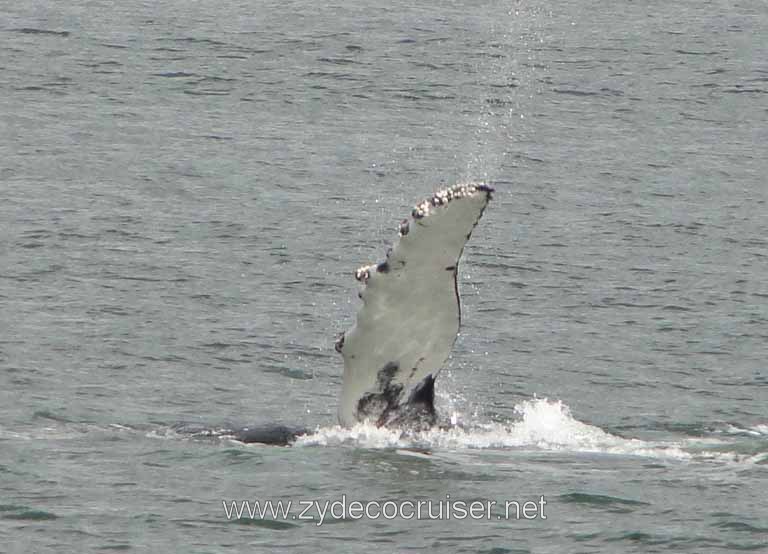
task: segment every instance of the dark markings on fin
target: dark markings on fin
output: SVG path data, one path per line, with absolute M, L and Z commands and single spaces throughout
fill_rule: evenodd
M 345 334 L 343 332 L 339 337 L 335 343 L 334 347 L 336 351 L 336 352 L 341 353 L 344 345 L 345 338 Z
M 408 378 L 408 381 L 410 381 L 418 370 L 419 369 L 419 365 L 423 362 L 425 358 L 424 357 L 420 357 L 415 365 L 411 370 L 411 372 Z
M 392 380 L 399 369 L 399 364 L 395 362 L 390 361 L 377 372 L 377 387 L 380 392 L 364 394 L 358 402 L 357 411 L 358 420 L 363 420 L 370 416 L 376 416 L 387 413 L 397 408 L 401 396 L 403 391 L 403 385 L 399 383 L 392 383 Z
M 379 388 L 383 390 L 389 386 L 393 378 L 399 369 L 399 363 L 390 361 L 385 366 L 381 368 L 377 374 L 377 383 Z
M 429 410 L 434 414 L 434 388 L 435 378 L 430 374 L 416 386 L 410 395 L 408 401 L 410 405 L 415 406 Z
M 454 271 L 456 270 L 456 266 L 454 264 L 453 266 L 449 266 L 444 269 L 447 271 Z
M 425 377 L 411 392 L 405 403 L 396 405 L 388 405 L 377 422 L 378 426 L 400 427 L 405 426 L 413 430 L 424 430 L 432 427 L 436 424 L 437 418 L 434 403 L 434 390 L 435 378 L 430 374 Z
M 377 374 L 377 386 L 380 392 L 366 394 L 359 400 L 357 408 L 357 416 L 362 420 L 368 417 L 377 417 L 376 426 L 401 426 L 406 425 L 414 430 L 430 428 L 435 425 L 437 418 L 434 403 L 434 388 L 435 378 L 430 374 L 419 383 L 411 392 L 405 402 L 400 402 L 404 389 L 402 384 L 392 382 L 399 369 L 399 365 L 395 362 L 388 362 Z

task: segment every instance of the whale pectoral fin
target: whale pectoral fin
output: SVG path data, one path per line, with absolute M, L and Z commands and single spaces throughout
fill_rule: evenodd
M 456 185 L 438 193 L 414 207 L 410 219 L 400 223 L 398 243 L 388 252 L 384 262 L 363 267 L 355 274 L 364 287 L 360 296 L 363 302 L 355 325 L 335 345 L 343 357 L 345 366 L 339 414 L 340 423 L 348 427 L 358 421 L 369 420 L 382 424 L 403 419 L 393 415 L 397 411 L 408 413 L 406 406 L 419 406 L 434 417 L 434 379 L 450 353 L 458 332 L 461 318 L 457 279 L 458 264 L 465 245 L 490 200 L 493 189 L 485 185 Z

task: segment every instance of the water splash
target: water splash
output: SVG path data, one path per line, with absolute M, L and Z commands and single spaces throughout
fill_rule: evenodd
M 574 418 L 569 407 L 562 402 L 545 399 L 531 399 L 514 406 L 521 419 L 504 423 L 489 423 L 412 433 L 401 430 L 379 428 L 369 424 L 358 424 L 351 428 L 337 426 L 318 428 L 313 434 L 300 437 L 295 446 L 350 446 L 375 449 L 509 449 L 521 451 L 604 454 L 608 455 L 642 457 L 681 462 L 698 461 L 714 461 L 720 463 L 759 463 L 768 459 L 768 452 L 738 452 L 728 448 L 728 443 L 720 441 L 715 445 L 711 440 L 649 441 L 620 437 Z
M 743 435 L 755 437 L 768 437 L 768 424 L 758 424 L 752 426 L 742 427 L 735 425 L 728 425 L 724 432 L 731 435 Z

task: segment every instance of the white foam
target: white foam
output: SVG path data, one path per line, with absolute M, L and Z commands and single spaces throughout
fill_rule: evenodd
M 726 433 L 736 435 L 747 435 L 757 437 L 768 437 L 768 424 L 759 424 L 746 427 L 741 427 L 734 425 L 729 425 L 725 430 Z
M 448 429 L 437 429 L 419 433 L 407 433 L 400 430 L 378 428 L 370 424 L 358 424 L 351 428 L 336 426 L 317 429 L 313 434 L 302 437 L 297 441 L 297 446 L 332 446 L 347 445 L 364 448 L 401 449 L 510 449 L 523 452 L 527 451 L 573 453 L 586 453 L 649 458 L 678 462 L 702 461 L 723 464 L 745 464 L 764 463 L 768 456 L 768 452 L 742 453 L 733 450 L 729 442 L 714 438 L 686 439 L 675 441 L 649 441 L 620 437 L 574 418 L 568 406 L 561 402 L 544 399 L 532 399 L 518 404 L 515 409 L 522 419 L 510 422 L 479 424 L 467 429 L 456 427 Z M 755 432 L 766 432 L 765 426 L 756 426 Z M 453 414 L 452 419 L 464 420 L 461 414 Z
M 468 430 L 456 427 L 449 429 L 437 429 L 419 433 L 405 433 L 400 430 L 378 428 L 370 424 L 358 424 L 348 429 L 337 426 L 317 429 L 315 433 L 300 438 L 296 445 L 303 446 L 327 446 L 348 444 L 366 448 L 434 448 L 459 449 L 508 449 L 603 453 L 681 459 L 689 459 L 690 455 L 674 444 L 657 444 L 634 439 L 625 439 L 606 432 L 597 427 L 578 421 L 572 416 L 569 408 L 560 401 L 550 401 L 546 399 L 536 399 L 523 402 L 514 408 L 521 416 L 521 420 L 504 424 L 496 423 L 480 424 Z M 457 414 L 454 418 L 463 419 Z

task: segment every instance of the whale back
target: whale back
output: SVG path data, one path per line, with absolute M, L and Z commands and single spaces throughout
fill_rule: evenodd
M 458 264 L 465 245 L 491 198 L 492 188 L 481 184 L 466 184 L 439 191 L 415 207 L 410 217 L 401 223 L 398 242 L 388 253 L 383 262 L 358 269 L 355 276 L 364 285 L 361 292 L 362 306 L 357 315 L 356 324 L 337 341 L 336 347 L 344 359 L 343 385 L 338 415 L 340 423 L 345 426 L 368 420 L 380 425 L 402 422 L 403 415 L 413 413 L 417 417 L 434 418 L 433 395 L 434 380 L 448 357 L 458 334 L 461 320 L 460 300 L 457 285 Z

